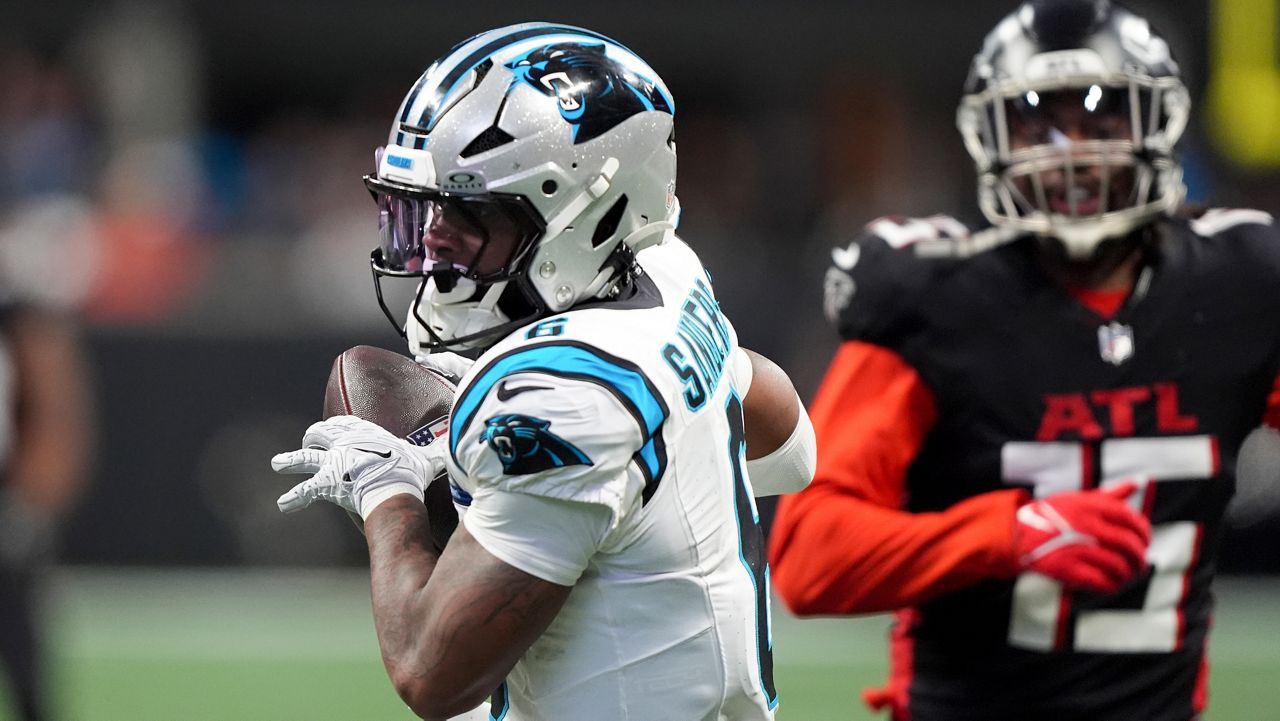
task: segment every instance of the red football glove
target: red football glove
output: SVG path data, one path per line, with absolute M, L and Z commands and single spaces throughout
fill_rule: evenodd
M 1151 530 L 1149 521 L 1126 504 L 1124 499 L 1136 490 L 1136 484 L 1124 483 L 1109 489 L 1062 493 L 1023 504 L 1016 512 L 1015 545 L 1022 569 L 1039 573 L 1059 581 L 1067 588 L 1112 593 L 1145 569 L 1145 553 L 1150 541 Z

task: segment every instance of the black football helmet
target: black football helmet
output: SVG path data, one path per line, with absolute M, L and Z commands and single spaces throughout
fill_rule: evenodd
M 1103 239 L 1122 236 L 1179 205 L 1185 194 L 1181 168 L 1173 149 L 1187 124 L 1191 103 L 1167 44 L 1141 17 L 1107 0 L 1027 0 L 993 29 L 974 58 L 956 122 L 978 171 L 980 209 L 995 226 L 1057 238 L 1072 258 L 1088 258 Z

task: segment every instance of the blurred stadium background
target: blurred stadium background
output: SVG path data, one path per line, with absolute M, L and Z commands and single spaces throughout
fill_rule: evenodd
M 361 540 L 336 508 L 282 518 L 273 501 L 286 484 L 266 468 L 271 453 L 293 447 L 305 426 L 317 418 L 330 362 L 357 342 L 400 348 L 374 301 L 366 260 L 374 239 L 372 206 L 361 184 L 403 93 L 430 61 L 467 35 L 510 22 L 548 19 L 587 26 L 622 40 L 660 71 L 676 98 L 683 234 L 705 258 L 743 342 L 779 360 L 809 397 L 836 342 L 820 315 L 821 279 L 829 247 L 875 215 L 948 213 L 976 222 L 972 170 L 951 121 L 970 56 L 1013 0 L 918 0 L 912 3 L 791 2 L 502 3 L 142 0 L 0 2 L 0 282 L 6 289 L 76 313 L 83 321 L 92 364 L 99 432 L 92 483 L 61 534 L 60 563 L 47 577 L 44 619 L 54 655 L 52 680 L 60 718 L 81 721 L 172 719 L 408 719 L 383 676 L 369 616 Z M 1213 204 L 1280 209 L 1279 0 L 1134 1 L 1174 45 L 1197 107 L 1185 152 L 1192 197 Z M 1280 519 L 1260 500 L 1239 512 L 1223 555 L 1210 719 L 1271 719 L 1280 700 Z M 859 689 L 882 676 L 885 619 L 794 621 L 778 607 L 776 639 L 784 721 L 871 718 L 856 701 Z

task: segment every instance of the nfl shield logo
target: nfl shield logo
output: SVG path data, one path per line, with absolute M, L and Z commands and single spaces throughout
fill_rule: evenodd
M 1113 322 L 1107 325 L 1099 327 L 1098 332 L 1099 347 L 1101 358 L 1106 362 L 1119 366 L 1132 356 L 1134 351 L 1134 344 L 1133 331 L 1131 327 L 1117 322 Z
M 421 446 L 425 446 L 430 444 L 447 432 L 448 428 L 449 416 L 446 415 L 427 424 L 407 435 L 405 438 L 415 445 Z

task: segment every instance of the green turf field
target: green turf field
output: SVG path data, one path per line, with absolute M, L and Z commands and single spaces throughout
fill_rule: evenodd
M 62 721 L 388 721 L 414 718 L 398 701 L 383 674 L 372 629 L 364 574 L 357 572 L 170 572 L 73 570 L 54 576 L 46 606 L 55 660 L 54 686 Z M 876 718 L 857 703 L 858 690 L 882 677 L 885 618 L 796 621 L 775 605 L 775 642 L 781 721 L 847 721 Z M 1220 608 L 1214 632 L 1210 721 L 1248 721 L 1277 718 L 1280 707 L 1280 581 L 1227 580 L 1219 585 Z M 0 719 L 9 719 L 7 704 L 0 697 Z

